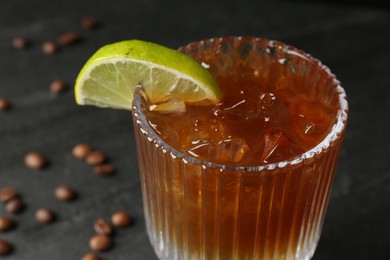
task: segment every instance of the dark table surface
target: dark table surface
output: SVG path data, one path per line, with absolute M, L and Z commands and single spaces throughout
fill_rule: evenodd
M 145 230 L 132 124 L 129 112 L 75 105 L 72 88 L 76 75 L 88 57 L 100 46 L 120 40 L 135 38 L 152 41 L 175 48 L 188 42 L 216 36 L 231 35 L 253 35 L 279 40 L 304 50 L 323 61 L 338 77 L 347 92 L 351 109 L 348 127 L 321 239 L 314 260 L 386 259 L 390 242 L 390 184 L 389 155 L 387 151 L 390 147 L 390 86 L 390 10 L 376 4 L 355 6 L 327 2 L 301 1 L 294 3 L 283 1 L 198 1 L 192 4 L 179 1 L 140 0 L 136 1 L 95 1 L 1 0 L 0 5 L 0 96 L 9 98 L 13 105 L 11 110 L 0 113 L 0 188 L 10 186 L 18 190 L 27 206 L 19 215 L 10 215 L 0 204 L 0 215 L 9 215 L 18 223 L 16 229 L 6 233 L 0 233 L 0 238 L 11 242 L 16 250 L 7 259 L 59 260 L 78 259 L 88 251 L 88 239 L 94 234 L 92 223 L 98 217 L 108 218 L 115 210 L 127 210 L 135 219 L 133 226 L 118 231 L 114 238 L 115 248 L 101 255 L 106 259 L 156 259 L 148 240 Z M 118 170 L 115 176 L 105 178 L 95 175 L 90 166 L 72 157 L 71 148 L 79 142 L 86 142 L 105 152 Z M 62 48 L 57 54 L 50 56 L 42 53 L 41 46 L 44 41 L 55 40 L 66 31 L 78 31 L 83 38 L 79 44 Z M 49 157 L 50 166 L 41 171 L 34 171 L 24 167 L 23 158 L 26 153 L 35 150 Z M 78 199 L 70 203 L 58 202 L 53 196 L 54 189 L 61 184 L 71 185 L 79 192 Z M 49 225 L 37 224 L 34 218 L 35 210 L 41 207 L 51 207 L 58 215 L 57 221 Z M 54 79 L 63 79 L 71 86 L 67 92 L 57 96 L 50 93 L 49 86 Z M 80 26 L 80 19 L 87 15 L 94 15 L 102 25 L 94 31 L 85 31 Z M 32 42 L 30 48 L 20 51 L 12 48 L 12 39 L 16 36 L 24 36 Z

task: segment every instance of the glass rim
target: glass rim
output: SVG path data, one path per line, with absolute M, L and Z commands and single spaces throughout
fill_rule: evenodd
M 142 107 L 143 96 L 140 92 L 142 91 L 142 86 L 137 86 L 134 93 L 132 108 L 133 116 L 137 125 L 140 129 L 143 135 L 147 135 L 148 141 L 153 142 L 157 148 L 161 148 L 164 153 L 170 153 L 173 158 L 181 159 L 187 163 L 190 163 L 200 165 L 204 168 L 217 168 L 221 170 L 246 171 L 257 171 L 272 170 L 278 168 L 284 168 L 290 165 L 300 165 L 310 160 L 317 155 L 319 155 L 326 151 L 338 140 L 343 137 L 343 131 L 345 130 L 348 117 L 348 104 L 345 91 L 336 77 L 327 66 L 322 64 L 319 60 L 308 54 L 296 48 L 277 41 L 269 41 L 268 45 L 271 47 L 275 44 L 286 46 L 288 51 L 295 52 L 314 63 L 321 70 L 325 72 L 330 80 L 332 80 L 332 86 L 334 86 L 338 99 L 339 108 L 336 116 L 336 120 L 331 129 L 324 139 L 311 149 L 289 160 L 284 160 L 279 162 L 257 165 L 228 165 L 199 159 L 176 149 L 164 141 L 153 129 L 148 122 Z M 262 40 L 266 38 L 259 38 L 252 37 L 250 38 Z M 190 46 L 196 42 L 194 42 L 182 47 Z M 222 38 L 214 38 L 209 40 L 220 39 Z M 197 42 L 199 43 L 206 41 L 206 40 Z M 239 39 L 242 37 L 234 37 Z

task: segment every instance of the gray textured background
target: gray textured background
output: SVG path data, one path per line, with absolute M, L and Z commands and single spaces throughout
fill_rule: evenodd
M 20 192 L 28 206 L 23 213 L 14 217 L 19 224 L 15 230 L 0 235 L 14 244 L 15 252 L 5 259 L 61 260 L 78 259 L 88 250 L 88 239 L 94 234 L 92 223 L 98 217 L 108 217 L 113 211 L 121 209 L 131 212 L 136 221 L 134 225 L 118 232 L 114 239 L 115 247 L 109 252 L 101 255 L 106 259 L 156 259 L 147 239 L 144 225 L 139 181 L 130 112 L 76 106 L 71 89 L 58 97 L 49 92 L 49 85 L 53 79 L 63 79 L 72 85 L 79 70 L 89 56 L 101 45 L 125 39 L 136 38 L 152 41 L 175 48 L 188 42 L 210 37 L 228 35 L 253 35 L 279 40 L 305 50 L 326 63 L 342 82 L 348 94 L 351 110 L 348 129 L 322 237 L 314 260 L 385 259 L 390 241 L 390 195 L 389 155 L 385 152 L 390 146 L 389 130 L 390 94 L 389 86 L 390 78 L 390 11 L 377 5 L 352 6 L 326 2 L 300 1 L 296 3 L 281 1 L 213 1 L 198 1 L 192 4 L 179 1 L 140 0 L 136 1 L 95 1 L 1 0 L 0 5 L 0 95 L 9 98 L 14 108 L 6 113 L 0 111 L 0 187 L 11 186 Z M 71 156 L 71 148 L 78 142 L 86 142 L 106 152 L 119 171 L 114 177 L 102 178 L 93 174 L 91 168 Z M 80 44 L 64 48 L 54 56 L 43 55 L 40 45 L 46 40 L 56 40 L 61 34 L 71 30 L 79 31 L 84 39 Z M 30 150 L 40 151 L 48 157 L 51 163 L 47 169 L 38 172 L 27 169 L 23 164 L 23 155 Z M 61 203 L 54 200 L 53 192 L 56 186 L 65 183 L 79 190 L 80 198 L 72 203 Z M 58 214 L 58 221 L 45 227 L 34 221 L 34 210 L 43 206 L 52 207 Z M 83 31 L 78 22 L 85 15 L 95 15 L 102 26 L 94 31 Z M 11 45 L 13 37 L 21 35 L 31 40 L 31 47 L 23 51 L 15 51 Z M 0 215 L 7 214 L 0 204 Z

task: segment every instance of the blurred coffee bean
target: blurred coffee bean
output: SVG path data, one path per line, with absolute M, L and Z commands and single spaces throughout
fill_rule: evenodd
M 15 49 L 25 49 L 27 46 L 28 48 L 29 42 L 23 37 L 15 37 L 13 40 L 12 44 Z
M 65 201 L 69 201 L 75 199 L 76 195 L 76 192 L 70 187 L 66 185 L 62 185 L 58 187 L 57 187 L 55 191 L 55 196 L 58 200 Z
M 63 45 L 70 45 L 75 43 L 79 41 L 80 39 L 80 35 L 76 32 L 68 32 L 60 36 L 59 41 L 60 44 Z
M 47 208 L 40 208 L 42 209 L 38 209 L 35 214 L 36 220 L 40 223 L 44 224 L 48 224 L 54 221 L 55 217 L 53 211 Z
M 81 25 L 84 29 L 89 30 L 91 30 L 97 27 L 97 22 L 96 18 L 95 18 L 91 16 L 87 16 L 89 17 L 84 17 L 81 21 Z
M 100 260 L 100 259 L 96 254 L 92 253 L 87 253 L 87 254 L 83 256 L 81 260 Z
M 14 214 L 20 213 L 24 208 L 24 204 L 23 202 L 20 198 L 16 197 L 6 202 L 5 208 L 7 212 Z
M 17 196 L 17 193 L 13 188 L 9 187 L 5 187 L 0 190 L 0 202 L 5 203 L 14 198 Z
M 10 254 L 12 252 L 13 248 L 11 244 L 7 241 L 2 239 L 0 239 L 0 256 L 4 256 Z
M 112 228 L 109 222 L 103 219 L 104 218 L 100 218 L 96 220 L 94 224 L 94 230 L 95 230 L 97 234 L 104 235 L 111 235 L 112 233 Z
M 9 230 L 13 228 L 14 226 L 14 221 L 10 218 L 6 216 L 0 216 L 0 232 L 8 231 Z
M 25 164 L 28 168 L 36 170 L 44 168 L 46 166 L 47 162 L 46 158 L 40 153 L 36 152 L 30 152 L 25 156 L 24 160 Z
M 0 97 L 0 111 L 4 111 L 10 108 L 11 106 L 10 102 L 5 98 Z
M 94 172 L 99 175 L 106 176 L 111 175 L 115 173 L 115 168 L 110 164 L 101 164 L 103 165 L 98 165 L 94 167 Z
M 75 146 L 74 147 L 72 151 L 73 156 L 79 159 L 86 159 L 87 156 L 93 149 L 90 145 L 81 143 L 82 144 L 78 144 Z
M 117 211 L 112 215 L 111 220 L 113 226 L 116 227 L 120 228 L 125 227 L 131 224 L 132 223 L 132 219 L 129 214 L 123 211 Z
M 47 41 L 42 45 L 42 49 L 45 54 L 51 55 L 57 53 L 59 49 L 56 43 L 52 41 Z
M 89 153 L 86 158 L 86 162 L 91 165 L 99 165 L 103 163 L 106 159 L 106 157 L 104 153 L 100 151 L 93 151 Z
M 50 89 L 52 93 L 58 94 L 64 91 L 67 87 L 66 83 L 62 80 L 54 80 L 50 85 Z
M 110 238 L 106 235 L 95 235 L 90 239 L 89 244 L 91 250 L 99 252 L 107 251 L 111 247 L 112 243 Z

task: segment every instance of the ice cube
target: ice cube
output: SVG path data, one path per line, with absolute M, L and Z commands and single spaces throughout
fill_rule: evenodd
M 203 140 L 208 140 L 210 136 L 209 137 L 209 133 L 206 132 L 201 130 L 197 130 L 199 131 L 192 131 L 186 136 L 186 140 L 185 145 L 189 147 L 192 147 L 201 143 L 205 141 Z
M 276 100 L 276 96 L 272 93 L 267 92 L 263 92 L 259 95 L 256 106 L 256 111 L 261 115 L 264 117 L 269 118 L 269 114 L 270 114 L 268 110 L 272 107 Z
M 192 146 L 191 144 L 187 149 L 187 152 L 191 155 L 195 157 L 200 159 L 207 160 L 211 159 L 209 154 L 209 150 L 211 149 L 212 143 L 211 145 L 209 139 L 199 139 L 197 140 L 192 142 Z M 212 157 L 214 157 L 214 156 L 210 156 Z
M 221 120 L 217 119 L 214 119 L 210 121 L 199 119 L 195 119 L 192 126 L 190 130 L 192 132 L 188 135 L 190 139 L 208 139 L 212 138 L 215 139 L 219 139 L 226 135 L 227 131 L 226 127 L 224 125 Z
M 276 97 L 273 93 L 269 92 L 264 92 L 260 95 L 260 99 L 259 102 L 264 108 L 272 106 L 275 103 Z
M 249 150 L 250 149 L 245 140 L 241 138 L 230 138 L 218 142 L 217 152 L 218 160 L 222 161 L 223 162 L 232 162 L 236 163 L 242 160 L 245 155 Z
M 186 151 L 193 156 L 204 160 L 211 161 L 219 163 L 236 163 L 242 160 L 247 152 L 249 151 L 249 147 L 243 138 L 231 138 L 218 141 L 208 139 L 204 139 L 200 140 Z
M 169 120 L 163 120 L 165 119 L 160 117 L 156 114 L 152 113 L 148 113 L 147 118 L 148 116 L 149 124 L 154 130 L 163 140 L 172 145 L 174 145 L 178 142 L 179 138 L 179 134 L 176 128 L 171 127 L 171 124 Z
M 228 119 L 233 120 L 251 120 L 255 118 L 261 117 L 261 110 L 257 109 L 257 102 L 256 98 L 252 99 L 244 99 L 243 97 L 243 99 L 228 103 L 227 101 L 224 105 L 224 106 L 217 107 L 214 112 L 214 115 L 224 120 Z M 250 94 L 245 93 L 248 95 Z
M 160 103 L 156 103 L 149 106 L 149 110 L 152 111 L 158 111 L 162 113 L 169 113 L 173 112 L 178 113 L 183 113 L 186 111 L 186 107 L 185 102 L 181 99 L 172 97 L 165 101 Z
M 264 136 L 265 142 L 265 146 L 263 154 L 263 161 L 266 163 L 271 163 L 280 162 L 285 160 L 289 160 L 303 153 L 304 149 L 296 142 L 291 139 L 286 133 L 281 130 L 277 129 L 273 129 L 266 131 Z
M 318 102 L 312 102 L 303 100 L 303 101 L 296 105 L 294 110 L 295 112 L 291 114 L 290 121 L 292 122 L 291 127 L 294 132 L 294 138 L 298 140 L 301 146 L 302 146 L 306 149 L 310 149 L 320 142 L 325 137 L 333 122 L 331 109 L 322 104 Z
M 282 127 L 288 122 L 290 106 L 290 102 L 289 102 L 275 94 L 270 92 L 265 92 L 260 96 L 258 104 L 258 109 L 260 109 L 263 117 L 264 122 L 267 124 L 266 127 L 270 126 L 271 127 Z
M 264 162 L 268 162 L 268 159 L 272 154 L 277 147 L 279 143 L 278 142 L 282 134 L 280 131 L 276 130 L 272 131 L 273 130 L 265 132 L 264 137 L 264 147 L 262 159 Z
M 218 143 L 218 140 L 221 140 L 225 138 L 229 135 L 227 128 L 220 119 L 215 119 L 209 120 L 196 118 L 192 121 L 191 126 L 185 127 L 187 128 L 179 131 L 179 136 L 185 136 L 185 140 L 182 147 L 190 154 L 201 159 L 210 160 L 214 161 L 217 157 L 216 152 L 217 151 L 216 147 Z M 186 132 L 182 131 L 186 130 Z

